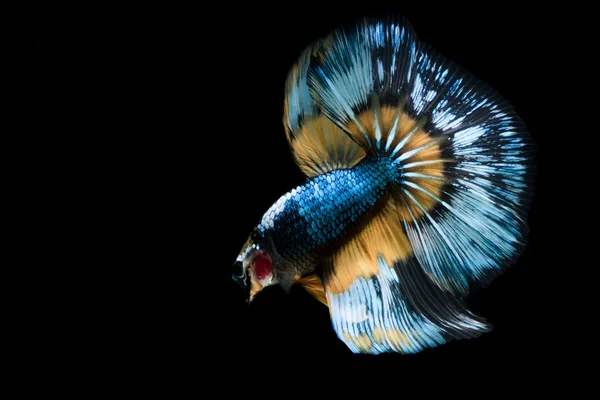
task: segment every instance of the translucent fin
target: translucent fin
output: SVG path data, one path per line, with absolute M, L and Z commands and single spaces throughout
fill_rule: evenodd
M 298 284 L 303 286 L 305 290 L 315 298 L 326 306 L 328 306 L 327 300 L 321 280 L 316 274 L 311 274 L 306 276 L 298 278 L 293 281 L 294 284 Z
M 414 353 L 429 347 L 434 347 L 453 339 L 476 337 L 490 329 L 487 325 L 469 312 L 459 300 L 437 287 L 423 272 L 411 251 L 408 241 L 401 228 L 397 211 L 391 201 L 363 230 L 345 245 L 325 263 L 323 280 L 333 325 L 338 336 L 353 352 L 376 354 L 384 352 Z
M 365 156 L 365 152 L 355 143 L 345 133 L 322 114 L 319 108 L 310 96 L 306 81 L 308 64 L 311 56 L 320 47 L 318 43 L 304 51 L 297 64 L 290 71 L 286 85 L 283 119 L 287 137 L 292 153 L 297 164 L 308 177 L 316 176 L 337 169 L 345 169 L 353 167 Z

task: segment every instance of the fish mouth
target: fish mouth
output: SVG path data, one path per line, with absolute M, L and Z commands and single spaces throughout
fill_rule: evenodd
M 244 267 L 242 262 L 237 261 L 233 264 L 232 271 L 232 279 L 239 284 L 242 288 L 247 290 L 251 287 L 249 273 L 248 276 L 245 272 Z

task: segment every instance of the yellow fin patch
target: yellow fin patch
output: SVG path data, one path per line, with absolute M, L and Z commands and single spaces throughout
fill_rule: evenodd
M 435 197 L 440 197 L 445 181 L 445 164 L 452 161 L 444 158 L 442 151 L 447 136 L 433 137 L 423 129 L 426 119 L 415 120 L 405 113 L 401 104 L 397 107 L 380 106 L 377 96 L 373 96 L 373 106 L 356 117 L 356 122 L 350 123 L 347 127 L 348 131 L 354 140 L 366 149 L 376 149 L 378 141 L 380 147 L 378 151 L 384 152 L 394 159 L 402 157 L 401 165 L 405 174 L 402 178 L 414 186 L 405 185 L 401 186 L 409 192 L 410 196 L 401 190 L 391 190 L 401 219 L 408 222 L 418 218 L 423 215 L 423 209 L 428 212 L 438 203 Z M 415 185 L 424 190 L 415 189 L 414 185 Z
M 306 121 L 300 130 L 294 133 L 287 129 L 287 136 L 295 161 L 302 171 L 309 177 L 314 177 L 335 170 L 352 168 L 365 157 L 365 152 L 344 132 L 323 115 Z
M 294 280 L 293 283 L 297 284 L 302 285 L 307 292 L 326 306 L 328 306 L 327 300 L 321 280 L 316 274 L 312 274 L 304 277 L 301 277 Z

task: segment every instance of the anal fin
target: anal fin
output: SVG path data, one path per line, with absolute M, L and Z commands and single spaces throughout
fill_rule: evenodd
M 461 300 L 442 290 L 427 276 L 413 253 L 407 238 L 402 229 L 397 211 L 391 199 L 382 210 L 354 237 L 327 260 L 323 273 L 323 283 L 333 325 L 338 336 L 353 352 L 375 354 L 387 352 L 413 353 L 448 342 L 453 339 L 476 337 L 490 329 L 485 323 L 466 309 Z

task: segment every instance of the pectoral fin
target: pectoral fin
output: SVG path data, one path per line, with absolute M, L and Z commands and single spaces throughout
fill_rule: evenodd
M 311 274 L 294 280 L 294 284 L 298 284 L 303 286 L 305 290 L 315 298 L 326 306 L 328 306 L 327 300 L 321 280 L 316 274 Z

